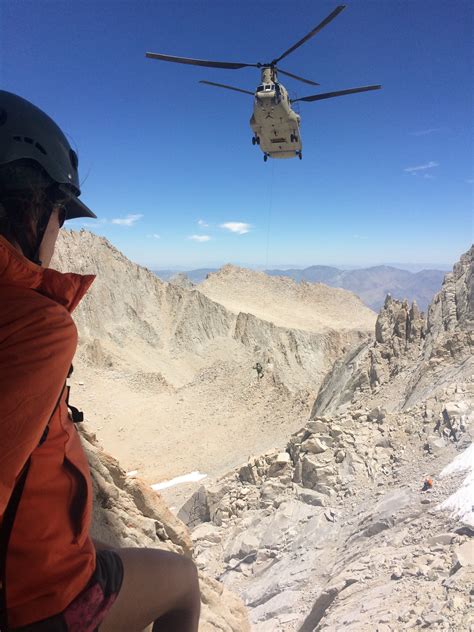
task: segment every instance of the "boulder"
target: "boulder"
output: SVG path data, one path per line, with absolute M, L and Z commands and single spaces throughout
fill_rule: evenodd
M 250 624 L 246 610 L 240 598 L 227 589 L 220 583 L 201 573 L 199 577 L 202 603 L 201 617 L 199 627 L 199 632 L 247 632 L 251 632 Z
M 314 454 L 319 454 L 325 452 L 328 448 L 328 446 L 317 438 L 311 437 L 301 444 L 301 450 L 304 452 L 308 452 Z
M 256 554 L 260 545 L 260 539 L 253 531 L 243 531 L 243 532 L 235 536 L 226 547 L 224 551 L 223 558 L 226 562 L 232 559 L 240 560 L 252 554 Z
M 302 486 L 325 493 L 328 487 L 333 487 L 337 473 L 337 470 L 332 466 L 318 461 L 314 455 L 305 455 L 302 461 Z
M 455 568 L 458 569 L 462 567 L 474 567 L 474 543 L 469 540 L 460 545 L 454 552 L 455 562 Z
M 374 407 L 368 414 L 368 420 L 370 421 L 374 421 L 380 423 L 385 419 L 386 413 L 383 409 L 379 407 Z
M 312 433 L 316 434 L 317 433 L 327 433 L 328 429 L 328 424 L 317 419 L 315 420 L 310 420 L 306 425 L 307 430 L 308 430 Z
M 189 528 L 193 528 L 199 524 L 211 520 L 207 494 L 205 487 L 201 486 L 183 505 L 178 512 L 178 518 L 184 522 Z
M 324 507 L 327 501 L 327 497 L 323 494 L 311 489 L 298 488 L 297 495 L 298 500 L 310 505 L 315 506 L 319 506 Z
M 282 477 L 287 476 L 292 477 L 292 465 L 291 461 L 290 454 L 286 452 L 282 452 L 277 454 L 275 459 L 268 469 L 268 477 Z
M 256 466 L 253 462 L 249 462 L 241 467 L 238 474 L 239 478 L 242 482 L 247 482 L 255 486 L 260 480 L 260 476 L 258 474 Z

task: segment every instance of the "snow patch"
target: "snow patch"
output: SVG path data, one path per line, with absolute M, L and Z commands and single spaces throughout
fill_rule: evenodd
M 441 471 L 440 478 L 443 478 L 457 472 L 468 470 L 467 476 L 458 490 L 437 506 L 437 510 L 444 510 L 451 511 L 451 517 L 457 517 L 464 523 L 474 527 L 474 444 L 471 444 L 465 451 L 456 456 L 452 462 Z
M 151 488 L 156 491 L 169 488 L 179 484 L 191 482 L 197 482 L 207 477 L 208 476 L 197 471 L 194 471 L 189 474 L 184 475 L 176 477 L 172 479 L 151 485 Z

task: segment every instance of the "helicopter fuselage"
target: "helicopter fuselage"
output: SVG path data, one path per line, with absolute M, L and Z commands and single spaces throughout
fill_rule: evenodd
M 254 93 L 249 90 L 234 86 L 201 79 L 200 83 L 254 96 L 254 107 L 250 125 L 254 133 L 252 144 L 260 146 L 265 162 L 270 158 L 289 158 L 297 156 L 302 159 L 302 146 L 300 136 L 300 115 L 292 109 L 292 104 L 298 102 L 313 102 L 346 95 L 380 89 L 382 86 L 378 84 L 309 95 L 302 97 L 290 99 L 287 90 L 278 80 L 278 72 L 284 75 L 311 85 L 318 86 L 317 82 L 299 76 L 280 67 L 280 62 L 318 33 L 345 9 L 346 5 L 339 5 L 321 22 L 302 38 L 277 57 L 268 62 L 247 63 L 210 60 L 182 57 L 159 53 L 146 52 L 147 57 L 168 62 L 207 67 L 234 70 L 250 67 L 261 69 L 261 82 Z
M 265 157 L 280 158 L 291 158 L 297 156 L 301 156 L 302 146 L 300 135 L 300 117 L 292 108 L 287 90 L 277 79 L 275 72 L 269 68 L 262 71 L 262 82 L 257 88 L 255 93 L 253 114 L 250 120 L 250 125 L 254 133 L 253 143 L 258 145 L 263 152 Z

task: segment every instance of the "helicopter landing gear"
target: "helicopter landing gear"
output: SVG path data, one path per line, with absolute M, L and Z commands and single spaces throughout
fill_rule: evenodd
M 252 139 L 252 144 L 255 145 L 260 145 L 260 138 L 257 136 L 253 136 Z
M 300 152 L 297 152 L 297 154 L 300 160 L 302 160 L 302 151 L 298 151 Z
M 264 162 L 267 162 L 268 158 L 268 154 L 266 152 L 263 157 Z

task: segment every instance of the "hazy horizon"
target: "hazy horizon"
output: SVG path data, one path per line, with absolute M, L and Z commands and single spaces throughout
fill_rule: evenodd
M 279 270 L 292 269 L 296 270 L 309 268 L 315 266 L 321 266 L 346 270 L 369 269 L 383 266 L 405 270 L 415 273 L 424 270 L 433 270 L 450 271 L 455 262 L 453 264 L 443 263 L 419 263 L 411 262 L 403 263 L 383 262 L 365 265 L 339 264 L 316 263 L 306 264 L 280 264 L 276 263 L 262 264 L 258 264 L 241 262 L 223 261 L 225 262 L 193 265 L 188 266 L 175 264 L 153 266 L 155 267 L 143 266 L 155 271 L 167 271 L 165 270 L 180 272 L 193 271 L 202 269 L 215 268 L 219 269 L 228 264 L 240 267 L 258 270 L 270 270 L 275 269 Z

